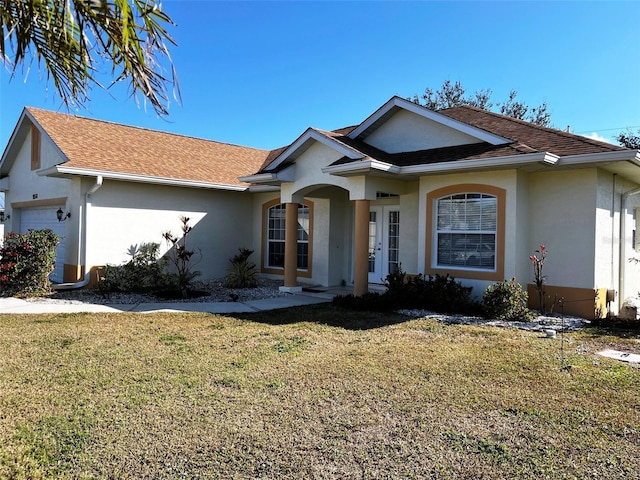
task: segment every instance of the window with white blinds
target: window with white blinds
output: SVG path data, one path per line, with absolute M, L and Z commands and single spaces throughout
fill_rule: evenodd
M 435 230 L 437 250 L 437 266 L 452 266 L 475 269 L 490 270 L 495 270 L 496 266 L 495 261 L 497 222 L 497 197 L 481 193 L 459 193 L 436 199 L 436 221 Z

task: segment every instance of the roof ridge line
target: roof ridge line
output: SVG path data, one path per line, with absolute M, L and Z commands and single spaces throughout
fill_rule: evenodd
M 71 113 L 56 112 L 56 111 L 39 108 L 37 107 L 25 106 L 24 109 L 28 111 L 38 111 L 77 119 L 84 120 L 121 127 L 128 128 L 166 135 L 207 142 L 259 151 L 267 152 L 271 152 L 272 150 L 253 147 L 227 142 L 192 136 L 180 133 L 163 131 L 162 130 L 120 123 L 113 121 L 98 119 Z

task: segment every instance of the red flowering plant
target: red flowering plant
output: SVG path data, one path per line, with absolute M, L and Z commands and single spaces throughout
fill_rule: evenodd
M 10 233 L 5 236 L 4 244 L 0 251 L 0 295 L 5 296 L 29 296 L 49 293 L 51 288 L 48 276 L 53 270 L 55 259 L 55 249 L 59 241 L 58 237 L 51 229 L 29 230 L 27 234 Z
M 534 280 L 539 299 L 540 312 L 544 315 L 546 312 L 544 301 L 545 292 L 544 287 L 545 276 L 543 274 L 543 268 L 547 253 L 545 246 L 542 243 L 537 251 L 536 249 L 535 254 L 530 256 L 529 258 L 532 263 L 534 270 Z

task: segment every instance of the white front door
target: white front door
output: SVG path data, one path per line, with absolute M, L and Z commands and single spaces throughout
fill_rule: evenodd
M 399 206 L 373 206 L 370 208 L 369 231 L 369 244 L 368 281 L 371 283 L 384 283 L 386 276 L 390 273 L 395 271 L 399 266 L 400 211 Z

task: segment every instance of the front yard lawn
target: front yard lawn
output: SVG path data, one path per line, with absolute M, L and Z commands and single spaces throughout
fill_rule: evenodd
M 326 305 L 230 317 L 202 314 L 97 314 L 0 316 L 0 478 L 266 478 L 355 478 L 359 479 L 456 478 L 636 478 L 640 469 L 640 368 L 595 355 L 605 347 L 640 353 L 639 335 L 614 334 L 591 329 L 565 335 L 565 369 L 561 368 L 560 338 L 548 339 L 539 333 L 470 325 L 449 325 L 426 319 L 345 311 Z

